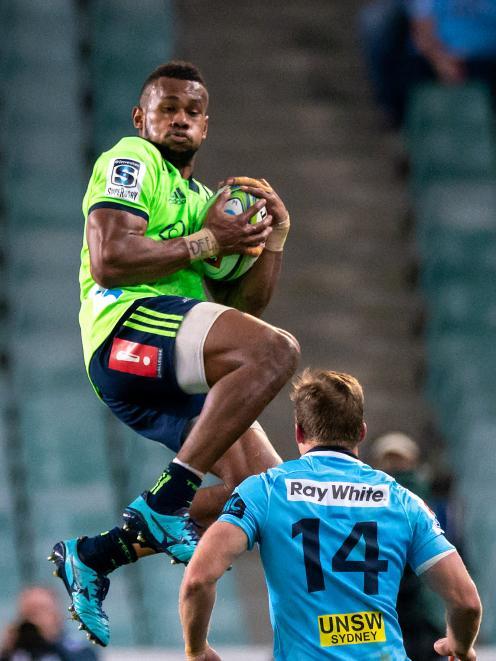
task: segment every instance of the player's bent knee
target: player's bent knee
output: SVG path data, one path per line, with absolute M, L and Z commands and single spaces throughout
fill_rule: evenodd
M 296 353 L 297 360 L 299 360 L 299 358 L 301 354 L 301 350 L 300 345 L 298 341 L 292 334 L 285 330 L 284 329 L 278 328 L 278 332 L 282 334 L 286 337 L 290 344 L 292 344 L 293 349 Z
M 300 353 L 299 343 L 291 334 L 285 331 L 233 309 L 228 309 L 218 317 L 206 336 L 203 348 L 203 356 L 207 383 L 211 387 L 223 377 L 241 367 L 250 367 L 257 372 L 257 383 L 266 385 L 277 384 L 281 387 L 295 371 Z
M 295 372 L 299 357 L 299 345 L 293 337 L 274 327 L 267 326 L 263 334 L 259 335 L 257 342 L 252 344 L 243 351 L 243 364 L 252 368 L 256 373 L 256 382 L 260 391 L 261 387 L 267 388 L 271 391 L 275 389 L 275 393 L 281 388 Z
M 274 329 L 270 340 L 266 347 L 266 367 L 270 367 L 274 374 L 285 383 L 294 373 L 297 367 L 300 355 L 300 348 L 296 339 L 289 333 Z

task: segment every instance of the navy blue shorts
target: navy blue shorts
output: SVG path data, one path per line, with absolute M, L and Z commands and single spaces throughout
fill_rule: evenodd
M 193 395 L 184 393 L 178 385 L 175 373 L 174 350 L 177 332 L 185 314 L 201 301 L 173 296 L 160 296 L 138 300 L 128 309 L 105 342 L 95 352 L 90 362 L 89 375 L 100 396 L 118 418 L 142 436 L 158 441 L 174 451 L 178 451 L 183 440 L 189 420 L 199 415 L 203 406 L 206 394 Z

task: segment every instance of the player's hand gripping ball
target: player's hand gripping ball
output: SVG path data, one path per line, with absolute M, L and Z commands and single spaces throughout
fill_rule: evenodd
M 237 279 L 246 273 L 253 265 L 263 251 L 263 245 L 249 249 L 245 254 L 236 254 L 226 255 L 218 258 L 214 257 L 208 259 L 201 262 L 203 274 L 208 278 L 215 280 L 230 281 Z M 230 196 L 224 207 L 224 211 L 228 214 L 233 216 L 238 215 L 244 212 L 251 206 L 257 202 L 257 198 L 254 196 L 241 190 L 236 186 L 231 186 L 232 191 Z M 263 220 L 267 214 L 265 207 L 249 219 L 251 224 L 255 224 Z M 207 210 L 218 196 L 216 194 L 207 205 Z

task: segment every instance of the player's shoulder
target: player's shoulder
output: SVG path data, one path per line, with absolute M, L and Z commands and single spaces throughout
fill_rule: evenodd
M 279 480 L 283 479 L 294 470 L 297 470 L 297 460 L 282 463 L 259 474 L 251 475 L 244 479 L 242 483 L 237 487 L 236 491 L 252 492 L 261 490 L 262 491 L 269 492 Z
M 435 514 L 423 499 L 418 495 L 398 482 L 391 476 L 381 471 L 375 471 L 383 476 L 384 482 L 389 484 L 391 503 L 402 509 L 407 517 L 411 520 L 415 519 L 420 514 L 425 515 L 429 518 L 435 520 Z
M 148 163 L 151 162 L 158 164 L 162 161 L 162 157 L 158 149 L 152 143 L 145 139 L 138 136 L 124 136 L 108 150 L 102 153 L 102 157 L 111 158 L 119 157 L 128 158 L 133 157 Z
M 411 490 L 397 483 L 397 490 L 398 496 L 402 501 L 407 509 L 411 511 L 416 511 L 420 510 L 430 516 L 435 517 L 434 513 L 422 497 Z
M 266 473 L 267 477 L 272 481 L 275 481 L 282 478 L 283 479 L 294 472 L 298 472 L 304 470 L 304 466 L 303 466 L 300 458 L 294 459 L 285 461 L 278 465 L 274 467 L 269 469 Z
M 424 502 L 420 498 L 403 486 L 391 475 L 383 471 L 364 464 L 363 463 L 361 473 L 361 481 L 383 487 L 387 489 L 389 503 L 406 511 L 412 509 L 411 502 L 415 503 L 415 507 L 419 503 L 426 507 Z
M 262 474 L 268 489 L 270 490 L 276 487 L 281 487 L 286 489 L 286 480 L 288 480 L 307 477 L 309 472 L 308 467 L 301 461 L 301 457 L 297 459 L 288 460 L 268 470 Z
M 381 470 L 372 467 L 367 464 L 362 464 L 362 474 L 365 476 L 363 477 L 372 479 L 378 483 L 388 484 L 392 489 L 396 490 L 396 488 L 400 486 L 394 477 L 387 473 Z

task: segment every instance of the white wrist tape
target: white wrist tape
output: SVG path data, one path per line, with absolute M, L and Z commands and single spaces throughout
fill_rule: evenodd
M 267 240 L 265 245 L 265 249 L 274 252 L 282 252 L 289 232 L 290 226 L 290 219 L 289 214 L 286 220 L 281 223 L 272 226 L 272 231 Z
M 208 228 L 203 228 L 197 232 L 185 237 L 184 238 L 187 245 L 191 262 L 195 261 L 207 259 L 218 255 L 219 249 L 219 245 L 213 233 Z

